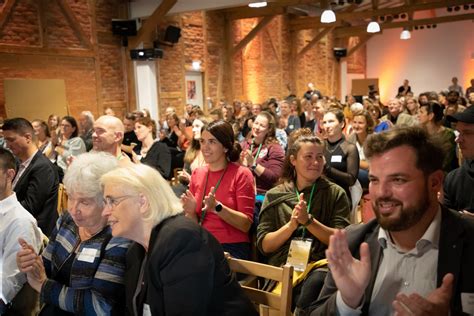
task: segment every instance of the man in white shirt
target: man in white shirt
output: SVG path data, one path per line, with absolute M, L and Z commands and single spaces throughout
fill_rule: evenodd
M 22 238 L 30 244 L 34 245 L 36 251 L 39 252 L 42 241 L 42 234 L 35 219 L 18 201 L 15 194 L 12 189 L 12 182 L 15 176 L 15 169 L 16 165 L 14 156 L 6 149 L 0 147 L 0 316 L 7 312 L 8 306 L 22 288 L 26 281 L 26 275 L 20 272 L 16 263 L 16 253 L 21 249 L 17 239 Z
M 442 169 L 444 155 L 442 147 L 420 127 L 404 127 L 373 135 L 368 138 L 364 150 L 370 166 L 369 176 L 370 182 L 369 189 L 376 218 L 367 224 L 353 226 L 344 231 L 337 230 L 330 238 L 330 243 L 326 253 L 330 269 L 318 301 L 310 307 L 311 315 L 393 315 L 457 315 L 474 313 L 474 225 L 474 221 L 440 205 L 437 196 L 442 187 L 444 173 Z

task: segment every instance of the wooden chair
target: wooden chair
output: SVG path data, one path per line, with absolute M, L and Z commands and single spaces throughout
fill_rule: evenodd
M 229 254 L 225 254 L 232 272 L 244 274 L 249 276 L 260 277 L 277 281 L 282 283 L 281 293 L 280 295 L 252 287 L 246 284 L 240 284 L 251 301 L 258 306 L 259 310 L 261 316 L 266 316 L 270 315 L 270 311 L 278 311 L 278 315 L 287 316 L 292 315 L 291 310 L 293 267 L 288 265 L 281 267 L 277 267 L 255 262 L 232 258 Z
M 68 201 L 66 189 L 62 183 L 60 183 L 58 189 L 58 196 L 57 211 L 59 216 L 61 216 L 64 211 L 67 210 L 67 199 Z

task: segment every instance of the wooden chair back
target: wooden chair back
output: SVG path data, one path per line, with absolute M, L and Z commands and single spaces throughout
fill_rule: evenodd
M 67 199 L 68 201 L 66 189 L 62 183 L 60 183 L 58 189 L 58 196 L 57 211 L 59 216 L 61 216 L 66 209 L 67 211 Z
M 278 267 L 246 260 L 236 259 L 227 254 L 226 256 L 230 267 L 233 272 L 251 276 L 274 280 L 282 283 L 281 294 L 277 294 L 266 291 L 247 285 L 241 283 L 242 288 L 251 301 L 258 306 L 259 310 L 261 316 L 266 316 L 270 315 L 270 310 L 278 311 L 278 315 L 287 316 L 292 315 L 291 310 L 292 289 L 293 267 L 289 265 Z

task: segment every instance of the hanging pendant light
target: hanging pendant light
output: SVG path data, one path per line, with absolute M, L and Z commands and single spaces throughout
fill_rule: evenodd
M 328 10 L 323 11 L 322 16 L 321 14 L 320 22 L 323 23 L 332 23 L 336 21 L 336 17 L 334 12 L 330 9 L 326 9 Z
M 253 1 L 249 3 L 248 6 L 252 8 L 257 8 L 266 7 L 267 5 L 267 1 Z
M 377 21 L 374 20 L 374 19 L 368 24 L 367 28 L 367 32 L 370 33 L 376 33 L 380 32 L 380 26 Z
M 400 37 L 401 40 L 407 40 L 411 38 L 411 34 L 408 28 L 403 28 L 405 29 L 401 32 Z

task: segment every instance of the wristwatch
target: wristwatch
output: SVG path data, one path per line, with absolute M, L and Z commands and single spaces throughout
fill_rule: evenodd
M 215 207 L 215 211 L 218 213 L 222 211 L 223 207 L 223 205 L 219 202 L 218 201 Z
M 306 223 L 303 224 L 304 227 L 306 227 L 312 223 L 313 223 L 313 216 L 310 214 L 308 214 L 308 221 L 307 219 Z

